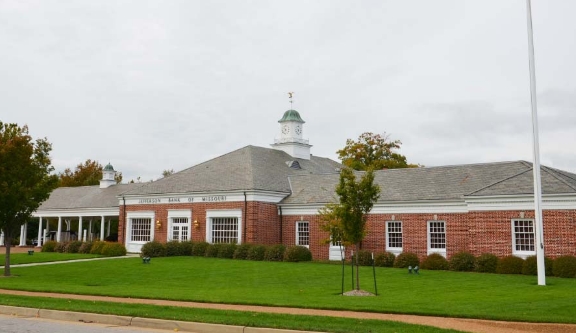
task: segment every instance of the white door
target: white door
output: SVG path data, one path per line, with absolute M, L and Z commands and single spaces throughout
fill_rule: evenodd
M 333 241 L 330 242 L 329 251 L 329 260 L 334 261 L 338 261 L 342 260 L 345 255 L 345 247 L 341 245 L 341 242 Z

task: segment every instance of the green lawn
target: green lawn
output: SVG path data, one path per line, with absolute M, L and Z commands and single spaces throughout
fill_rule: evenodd
M 212 302 L 350 310 L 522 321 L 576 323 L 576 279 L 547 278 L 548 286 L 538 286 L 536 276 L 483 274 L 440 271 L 421 271 L 421 275 L 409 275 L 405 269 L 377 268 L 379 297 L 346 297 L 339 295 L 341 288 L 341 267 L 337 265 L 310 263 L 259 262 L 191 257 L 173 257 L 169 258 L 153 258 L 151 264 L 143 264 L 139 258 L 135 258 L 42 266 L 13 268 L 12 273 L 19 277 L 0 280 L 0 288 L 41 291 Z M 365 266 L 361 271 L 362 288 L 373 292 L 372 269 Z M 350 269 L 346 267 L 346 291 L 351 288 Z
M 93 258 L 97 257 L 101 257 L 101 255 L 89 254 L 63 253 L 43 252 L 39 252 L 35 251 L 33 255 L 29 255 L 26 253 L 11 253 L 10 258 L 11 265 L 22 264 L 35 263 L 48 262 L 63 261 L 79 259 Z M 3 266 L 5 262 L 5 255 L 0 253 L 0 266 Z

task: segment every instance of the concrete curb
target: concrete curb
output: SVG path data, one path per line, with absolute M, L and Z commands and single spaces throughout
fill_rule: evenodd
M 43 309 L 38 309 L 0 305 L 0 314 L 10 315 L 23 317 L 42 318 L 54 320 L 76 322 L 93 323 L 118 326 L 130 326 L 154 329 L 162 329 L 174 331 L 202 333 L 318 333 L 316 332 L 288 330 L 282 329 L 262 328 L 227 325 L 168 320 L 110 315 L 67 311 L 63 311 Z

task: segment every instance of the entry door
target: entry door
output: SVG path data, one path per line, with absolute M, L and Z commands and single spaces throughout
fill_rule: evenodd
M 345 247 L 341 245 L 341 242 L 332 240 L 330 243 L 329 250 L 329 260 L 334 261 L 338 261 L 342 260 L 345 255 Z
M 173 218 L 172 221 L 172 240 L 181 241 L 187 241 L 190 239 L 189 236 L 189 223 L 188 218 Z

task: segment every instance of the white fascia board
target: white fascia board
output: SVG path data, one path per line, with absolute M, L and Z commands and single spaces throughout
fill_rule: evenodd
M 119 207 L 112 207 L 110 208 L 88 208 L 82 209 L 78 208 L 72 209 L 62 209 L 40 210 L 33 213 L 32 216 L 37 218 L 42 217 L 81 217 L 79 216 L 86 217 L 113 216 L 119 216 Z
M 528 195 L 487 196 L 469 196 L 465 198 L 465 201 L 468 206 L 470 211 L 491 211 L 514 210 L 534 210 L 534 196 L 530 194 Z M 576 209 L 576 194 L 555 194 L 553 195 L 542 195 L 542 209 L 549 210 L 572 210 Z
M 438 213 L 466 213 L 469 211 L 464 201 L 458 200 L 448 200 L 444 201 L 435 201 L 393 202 L 376 203 L 369 214 L 395 214 Z M 325 206 L 325 204 L 290 204 L 288 205 L 279 205 L 282 209 L 282 215 L 317 215 L 319 209 Z
M 148 195 L 142 195 L 118 196 L 119 205 L 124 205 L 124 199 L 126 205 L 159 204 L 188 203 L 211 202 L 242 202 L 246 199 L 248 201 L 256 201 L 273 203 L 277 203 L 290 194 L 286 192 L 260 191 L 251 190 L 249 191 L 232 191 L 210 192 L 176 193 L 171 193 Z

